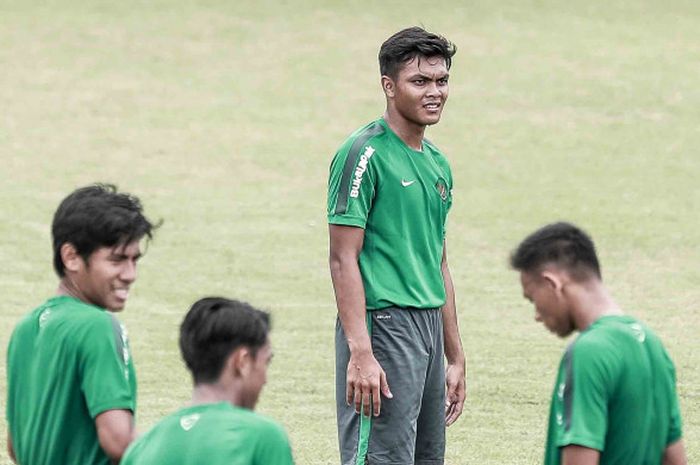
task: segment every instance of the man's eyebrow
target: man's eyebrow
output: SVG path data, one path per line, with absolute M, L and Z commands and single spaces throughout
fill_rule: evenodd
M 112 251 L 110 255 L 110 256 L 114 258 L 123 259 L 130 258 L 131 256 L 122 252 Z M 133 258 L 138 260 L 138 259 L 142 257 L 143 253 L 141 252 L 136 253 L 138 254 L 133 255 Z
M 421 73 L 420 71 L 408 77 L 409 80 L 417 79 L 418 78 L 426 80 L 432 80 L 433 78 L 432 76 L 425 73 Z M 449 73 L 444 73 L 446 74 L 441 74 L 436 76 L 435 79 L 437 80 L 449 78 Z

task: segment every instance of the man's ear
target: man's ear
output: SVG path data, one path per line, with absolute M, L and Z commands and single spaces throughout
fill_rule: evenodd
M 251 365 L 251 353 L 249 347 L 241 346 L 232 352 L 227 361 L 227 366 L 232 374 L 236 377 L 240 377 L 245 376 L 249 373 Z
M 550 271 L 543 271 L 541 274 L 541 279 L 543 279 L 547 285 L 551 288 L 551 290 L 557 294 L 561 292 L 564 283 L 560 274 Z
M 388 76 L 382 74 L 381 81 L 382 88 L 385 94 L 389 98 L 393 98 L 395 95 L 395 84 L 393 80 Z
M 86 265 L 82 257 L 77 251 L 74 245 L 70 243 L 66 242 L 60 248 L 60 254 L 65 270 L 71 272 L 77 272 Z

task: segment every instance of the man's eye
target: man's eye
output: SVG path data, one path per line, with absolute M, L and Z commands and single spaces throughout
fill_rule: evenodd
M 418 85 L 422 85 L 426 82 L 425 81 L 421 79 L 416 79 L 418 80 L 413 80 L 414 84 Z

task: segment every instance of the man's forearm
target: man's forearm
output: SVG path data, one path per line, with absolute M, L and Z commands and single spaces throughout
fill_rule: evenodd
M 136 433 L 133 414 L 130 410 L 118 409 L 103 411 L 95 417 L 95 424 L 99 443 L 106 455 L 111 459 L 113 463 L 118 463 L 129 445 L 136 438 Z
M 339 317 L 351 352 L 360 352 L 371 351 L 371 346 L 366 324 L 366 313 L 364 288 L 358 264 L 353 258 L 332 257 L 330 261 L 331 276 L 335 292 Z
M 684 447 L 684 444 L 682 440 L 679 440 L 674 443 L 670 445 L 665 449 L 663 457 L 663 465 L 687 465 L 687 458 Z
M 561 461 L 562 465 L 599 465 L 600 453 L 598 450 L 577 445 L 569 445 L 561 448 Z
M 444 284 L 446 292 L 446 302 L 442 309 L 444 344 L 445 354 L 448 364 L 445 371 L 446 393 L 446 400 L 445 421 L 446 427 L 454 424 L 461 415 L 466 397 L 466 362 L 460 338 L 457 318 L 454 287 L 447 264 L 446 249 L 443 253 L 442 271 Z
M 443 263 L 442 270 L 443 277 L 446 294 L 446 302 L 442 309 L 445 355 L 449 364 L 460 364 L 465 365 L 465 357 L 459 332 L 458 321 L 456 310 L 456 302 L 454 288 L 450 272 L 446 263 Z

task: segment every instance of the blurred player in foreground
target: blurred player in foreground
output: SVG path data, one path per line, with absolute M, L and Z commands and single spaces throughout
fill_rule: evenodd
M 134 415 L 136 404 L 136 378 L 130 354 L 126 330 L 113 314 L 124 308 L 132 285 L 136 279 L 137 262 L 141 256 L 141 242 L 144 237 L 150 238 L 154 227 L 143 215 L 140 200 L 128 194 L 118 193 L 112 185 L 95 185 L 76 190 L 63 200 L 54 215 L 52 227 L 54 267 L 60 279 L 57 294 L 23 318 L 16 327 L 10 339 L 7 356 L 8 395 L 7 399 L 8 451 L 11 458 L 21 465 L 73 464 L 104 465 L 118 461 L 134 436 Z
M 524 297 L 535 305 L 535 319 L 560 337 L 566 337 L 576 330 L 580 333 L 567 349 L 561 361 L 552 398 L 544 463 L 548 465 L 648 465 L 652 464 L 683 465 L 687 463 L 682 439 L 681 418 L 676 391 L 675 369 L 670 358 L 656 334 L 635 318 L 623 314 L 603 283 L 593 242 L 582 230 L 568 223 L 554 223 L 546 226 L 528 236 L 511 255 L 511 266 L 520 273 Z
M 160 421 L 146 434 L 133 443 L 127 452 L 121 465 L 275 465 L 293 465 L 293 460 L 287 436 L 281 426 L 269 419 L 253 412 L 260 393 L 267 379 L 267 369 L 273 355 L 268 337 L 269 327 L 269 315 L 242 302 L 221 298 L 208 297 L 195 302 L 185 318 L 180 328 L 180 347 L 183 358 L 193 377 L 194 385 L 191 404 Z

